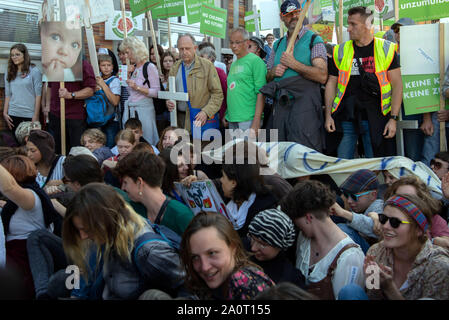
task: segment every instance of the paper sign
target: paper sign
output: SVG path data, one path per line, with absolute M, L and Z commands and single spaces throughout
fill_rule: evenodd
M 115 11 L 114 9 L 114 5 L 113 1 L 107 0 L 89 0 L 89 4 L 91 11 L 91 24 L 101 23 L 104 22 L 113 16 Z
M 374 10 L 374 0 L 343 0 L 343 26 L 347 27 L 348 25 L 347 20 L 348 16 L 348 12 L 350 8 L 358 6 L 362 6 L 369 7 L 373 12 Z M 338 5 L 339 1 L 338 0 L 334 0 L 335 16 L 335 20 L 337 27 L 339 24 L 339 14 Z
M 127 85 L 126 81 L 128 80 L 128 72 L 127 65 L 119 65 L 119 70 L 118 77 L 120 81 L 120 85 L 126 87 Z
M 227 21 L 227 10 L 223 9 L 210 5 L 205 5 L 203 4 L 201 8 L 201 17 L 200 32 L 205 34 L 224 39 L 226 37 Z
M 245 21 L 245 29 L 249 32 L 254 32 L 256 31 L 255 24 L 255 19 L 251 19 L 247 21 Z M 245 12 L 245 17 L 253 15 L 254 12 L 252 11 L 247 11 L 249 12 Z M 261 24 L 260 15 L 258 20 L 259 22 L 259 30 L 261 30 Z M 260 14 L 260 10 L 258 10 L 259 16 Z
M 125 24 L 122 18 L 122 11 L 115 11 L 113 16 L 105 22 L 105 40 L 124 40 L 124 32 Z M 128 11 L 125 13 L 128 36 L 134 36 L 135 30 L 142 30 L 143 26 L 142 21 L 145 15 L 141 15 L 136 17 L 132 17 L 132 13 Z M 142 39 L 142 36 L 137 38 Z
M 434 20 L 442 18 L 449 17 L 449 2 L 445 0 L 400 0 L 399 3 L 399 18 L 407 17 L 413 19 L 415 22 L 422 21 Z
M 209 212 L 216 212 L 222 214 L 229 219 L 228 210 L 227 212 L 226 205 L 217 190 L 214 184 L 211 180 L 200 181 L 192 182 L 190 188 L 188 188 L 180 183 L 174 182 L 176 191 L 180 194 L 182 198 L 192 211 L 195 215 L 202 211 Z
M 213 5 L 215 1 L 211 0 L 185 0 L 185 7 L 187 18 L 188 24 L 200 23 L 201 19 L 201 8 L 202 4 L 209 5 Z
M 400 49 L 401 55 L 401 70 L 403 86 L 403 99 L 406 115 L 423 113 L 436 111 L 440 109 L 439 57 L 439 24 L 427 24 L 425 25 L 402 26 L 400 29 L 401 35 Z M 448 41 L 446 41 L 445 58 L 445 66 L 449 65 L 449 50 Z M 449 24 L 445 24 L 445 34 L 449 34 Z M 449 109 L 449 101 L 446 99 L 446 109 Z
M 70 22 L 42 22 L 40 31 L 42 50 L 42 56 L 41 58 L 43 74 L 43 81 L 67 82 L 82 81 L 82 61 L 81 57 L 82 45 L 82 34 L 80 25 L 76 26 Z
M 165 18 L 184 16 L 185 14 L 184 5 L 184 1 L 182 0 L 163 0 L 159 1 L 159 5 L 155 6 L 152 10 L 152 13 L 153 19 L 167 19 Z
M 89 0 L 90 14 L 90 23 L 95 24 L 104 22 L 110 18 L 114 13 L 114 9 L 113 2 L 109 0 Z M 84 12 L 85 4 L 83 0 L 64 0 L 60 2 L 62 7 L 61 14 L 61 21 L 78 21 L 83 27 L 84 23 Z
M 132 17 L 135 17 L 141 14 L 144 14 L 152 9 L 157 6 L 161 4 L 162 0 L 129 0 L 129 3 L 130 9 L 132 13 Z
M 321 36 L 324 41 L 327 42 L 332 42 L 333 30 L 333 24 L 326 25 L 322 24 L 314 24 L 309 27 L 314 31 L 320 36 Z
M 263 2 L 259 3 L 260 12 L 261 30 L 267 30 L 271 29 L 280 28 L 280 20 L 279 16 L 280 12 L 280 8 L 277 2 Z

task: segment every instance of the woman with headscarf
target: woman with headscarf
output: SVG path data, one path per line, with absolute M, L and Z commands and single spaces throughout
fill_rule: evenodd
M 29 136 L 26 144 L 27 154 L 29 158 L 33 161 L 36 166 L 38 173 L 37 171 L 36 181 L 41 188 L 44 188 L 45 186 L 58 185 L 62 184 L 62 180 L 64 176 L 63 165 L 66 156 L 56 155 L 55 150 L 55 142 L 53 137 L 48 132 L 41 130 L 32 130 Z

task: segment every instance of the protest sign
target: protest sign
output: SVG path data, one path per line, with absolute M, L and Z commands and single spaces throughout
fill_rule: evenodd
M 217 190 L 214 184 L 211 180 L 205 180 L 203 181 L 198 181 L 192 182 L 190 187 L 188 188 L 181 183 L 175 182 L 175 189 L 181 196 L 184 201 L 189 207 L 195 215 L 202 211 L 209 212 L 216 212 L 222 214 L 229 219 L 228 213 L 226 207 L 226 205 Z
M 82 81 L 82 38 L 81 26 L 70 22 L 59 22 L 53 21 L 51 22 L 42 22 L 40 35 L 41 35 L 42 54 L 41 63 L 42 61 L 43 81 L 67 82 Z
M 254 19 L 245 20 L 245 29 L 249 32 L 254 32 L 256 31 L 255 24 L 255 19 L 253 18 Z M 247 17 L 253 15 L 254 11 L 247 11 L 249 12 L 245 12 L 245 17 Z M 261 22 L 260 18 L 258 19 L 259 25 L 259 30 L 261 30 Z M 258 10 L 259 16 L 260 14 L 260 10 Z
M 333 33 L 334 25 L 332 24 L 312 24 L 314 25 L 310 25 L 310 29 L 314 31 L 320 36 L 321 36 L 324 41 L 327 42 L 332 42 Z
M 375 0 L 375 11 L 379 17 L 383 20 L 390 19 L 390 18 L 394 17 L 394 0 Z
M 413 19 L 416 22 L 421 21 L 425 21 L 434 20 L 442 18 L 449 17 L 449 0 L 401 0 L 399 3 L 399 17 L 401 18 L 405 17 Z
M 259 3 L 260 15 L 260 26 L 261 26 L 260 30 L 268 30 L 273 29 L 280 28 L 280 20 L 279 16 L 280 12 L 280 7 L 277 2 L 273 1 L 269 2 L 261 2 Z
M 322 13 L 322 17 L 323 21 L 327 21 L 334 22 L 335 20 L 335 15 L 336 13 L 333 5 L 333 1 L 331 0 L 321 0 L 320 2 Z
M 156 6 L 160 4 L 162 0 L 129 0 L 129 3 L 130 9 L 132 13 L 132 17 L 135 17 L 141 14 L 143 14 L 154 8 Z
M 133 17 L 131 12 L 125 12 L 126 24 L 125 23 L 121 11 L 115 11 L 112 17 L 105 22 L 105 40 L 123 40 L 125 36 L 125 24 L 127 27 L 127 36 L 135 36 L 135 30 L 143 30 L 143 24 L 142 22 L 145 16 L 143 14 L 139 16 Z M 142 37 L 136 37 L 138 38 L 142 40 Z
M 358 6 L 362 6 L 369 7 L 373 12 L 374 10 L 374 0 L 343 0 L 343 26 L 347 27 L 348 25 L 347 19 L 348 17 L 348 12 L 350 8 Z M 339 12 L 340 11 L 336 10 L 335 19 L 336 25 L 339 26 Z M 334 8 L 338 8 L 338 0 L 334 0 Z
M 439 35 L 438 24 L 428 24 L 424 25 L 402 26 L 401 29 L 400 55 L 401 59 L 401 70 L 403 86 L 403 100 L 406 115 L 424 113 L 436 111 L 440 109 L 440 79 L 439 56 Z M 449 65 L 449 41 L 445 42 L 445 65 Z M 446 34 L 449 34 L 449 24 L 444 24 Z M 446 99 L 446 109 L 449 109 L 449 104 Z
M 188 24 L 200 23 L 201 19 L 201 8 L 202 4 L 211 5 L 215 4 L 213 0 L 185 0 L 185 7 L 187 18 Z
M 152 15 L 154 19 L 166 19 L 172 17 L 184 16 L 185 14 L 184 5 L 184 1 L 182 0 L 161 0 L 160 2 L 159 0 L 159 5 L 155 6 L 151 11 L 152 11 Z
M 204 34 L 224 39 L 226 37 L 227 21 L 227 10 L 223 9 L 210 5 L 205 5 L 203 4 L 201 8 L 201 17 L 200 32 Z

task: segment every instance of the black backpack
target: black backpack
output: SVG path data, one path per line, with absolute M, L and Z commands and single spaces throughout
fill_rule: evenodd
M 152 97 L 156 115 L 162 114 L 166 111 L 168 110 L 166 106 L 166 102 L 165 99 L 153 98 Z M 142 85 L 147 85 L 150 89 L 150 84 L 148 78 L 148 73 L 147 69 L 150 62 L 146 62 L 143 67 L 143 75 L 145 80 Z M 160 90 L 164 92 L 164 89 L 161 81 L 159 77 L 160 86 Z

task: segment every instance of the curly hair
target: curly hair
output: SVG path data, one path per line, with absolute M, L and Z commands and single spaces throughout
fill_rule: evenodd
M 281 202 L 281 210 L 289 216 L 293 221 L 304 216 L 308 213 L 312 214 L 318 219 L 322 220 L 329 216 L 329 209 L 336 201 L 335 193 L 332 192 L 329 187 L 321 182 L 314 180 L 307 181 L 302 181 L 297 183 L 291 192 L 284 197 Z
M 133 36 L 132 36 L 125 38 L 122 42 L 119 48 L 121 52 L 123 52 L 127 49 L 129 49 L 132 53 L 135 59 L 136 59 L 135 63 L 145 62 L 149 60 L 149 51 L 146 46 L 144 42 L 137 38 Z
M 85 130 L 82 135 L 80 141 L 81 145 L 84 146 L 84 138 L 87 137 L 91 138 L 95 142 L 105 145 L 106 143 L 106 135 L 100 130 L 96 128 L 91 128 L 86 130 Z

